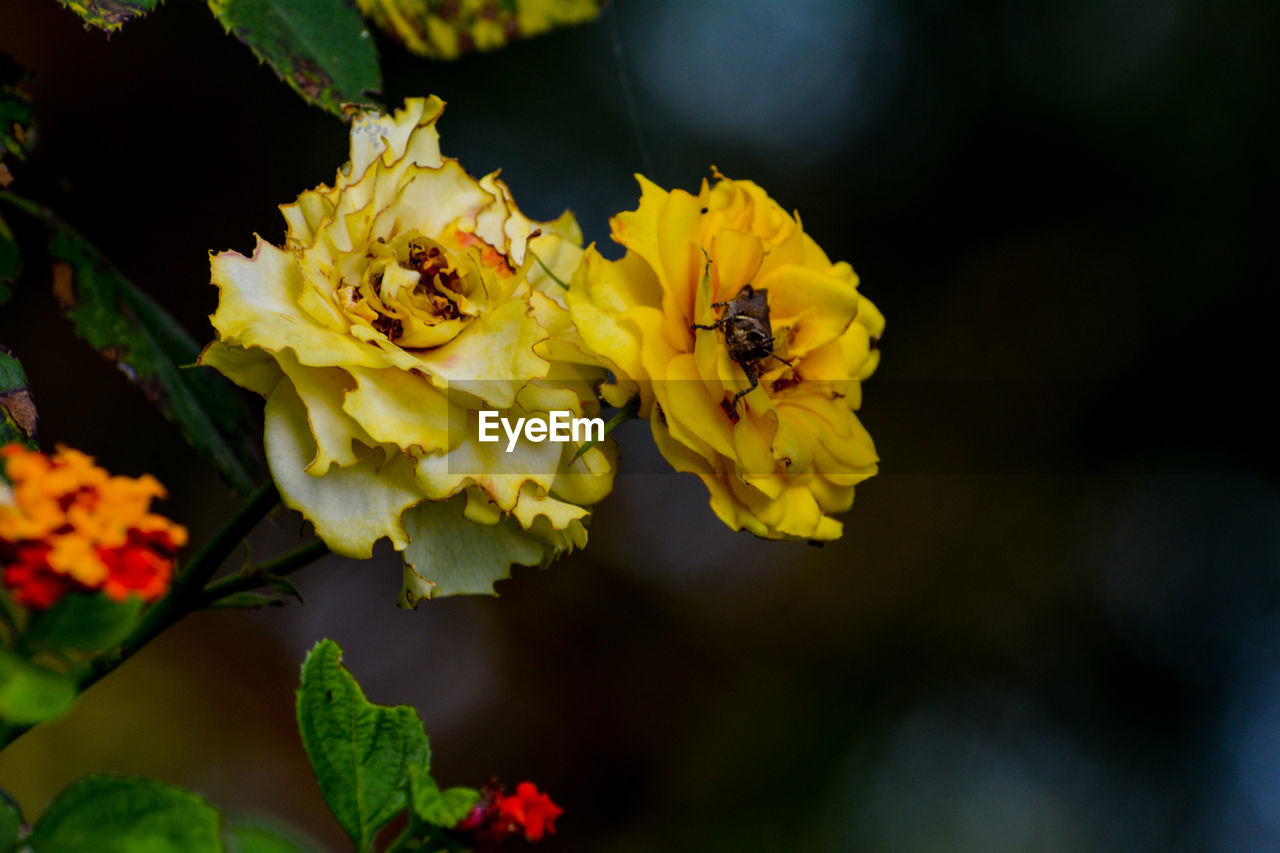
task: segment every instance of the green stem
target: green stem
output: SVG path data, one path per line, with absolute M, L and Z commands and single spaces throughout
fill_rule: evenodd
M 0 199 L 7 202 L 17 208 L 32 216 L 39 218 L 45 218 L 46 214 L 45 209 L 35 202 L 18 195 L 10 191 L 0 191 Z
M 147 611 L 135 629 L 125 640 L 117 654 L 97 658 L 81 679 L 79 686 L 82 691 L 113 670 L 152 640 L 193 611 L 200 609 L 204 587 L 229 556 L 257 525 L 279 503 L 279 494 L 273 482 L 269 482 L 256 492 L 179 573 L 168 594 Z
M 168 595 L 147 612 L 133 633 L 127 638 L 122 646 L 123 656 L 128 657 L 193 610 L 200 600 L 205 586 L 221 566 L 239 545 L 279 502 L 279 494 L 273 482 L 269 482 L 258 490 L 219 532 L 211 539 L 179 574 Z
M 290 552 L 250 568 L 243 572 L 212 583 L 204 588 L 201 598 L 201 607 L 206 608 L 231 595 L 250 591 L 270 584 L 271 579 L 286 576 L 322 558 L 330 553 L 324 542 L 318 540 Z
M 0 632 L 5 638 L 5 644 L 9 646 L 16 645 L 20 636 L 20 631 L 15 617 L 10 607 L 7 595 L 0 593 L 0 628 L 4 629 Z
M 403 829 L 389 845 L 385 848 L 384 853 L 401 853 L 409 848 L 407 846 L 411 835 L 411 831 L 413 824 L 412 814 L 410 818 Z
M 552 271 L 549 267 L 536 253 L 530 252 L 533 258 L 549 277 L 564 290 L 570 290 L 570 285 L 564 281 Z

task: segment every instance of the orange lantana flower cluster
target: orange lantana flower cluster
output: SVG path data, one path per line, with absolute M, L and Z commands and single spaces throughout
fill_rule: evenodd
M 149 511 L 152 499 L 166 497 L 164 487 L 151 475 L 134 478 L 110 475 L 85 454 L 62 446 L 51 456 L 16 444 L 0 447 L 0 563 L 3 579 L 18 604 L 35 609 L 47 608 L 69 592 L 100 591 L 120 602 L 132 594 L 150 602 L 164 594 L 169 585 L 176 551 L 187 542 L 187 529 Z

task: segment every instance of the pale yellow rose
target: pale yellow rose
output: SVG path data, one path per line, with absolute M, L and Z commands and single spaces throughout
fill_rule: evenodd
M 617 215 L 611 222 L 613 239 L 628 250 L 620 261 L 607 261 L 591 246 L 568 292 L 571 314 L 587 346 L 610 364 L 617 382 L 603 391 L 615 406 L 634 393 L 640 394 L 640 414 L 648 418 L 659 449 L 676 470 L 698 474 L 710 491 L 712 509 L 727 525 L 762 537 L 828 540 L 841 536 L 842 524 L 832 516 L 851 507 L 855 484 L 876 474 L 878 459 L 871 439 L 854 412 L 861 405 L 861 383 L 876 367 L 884 317 L 857 289 L 858 278 L 846 262 L 832 263 L 799 224 L 753 182 L 726 180 L 718 174 L 714 185 L 704 181 L 699 194 L 664 190 L 639 175 L 642 194 L 638 209 Z M 694 330 L 692 325 L 715 326 L 729 308 L 713 304 L 734 301 L 748 285 L 767 294 L 773 355 L 739 362 L 731 356 L 725 328 Z M 735 400 L 750 385 L 748 370 L 759 372 L 758 387 Z
M 220 289 L 220 304 L 211 319 L 220 339 L 207 348 L 201 360 L 266 398 L 266 445 L 268 464 L 285 503 L 305 515 L 334 552 L 368 558 L 376 541 L 385 537 L 405 556 L 404 604 L 435 595 L 488 592 L 513 564 L 537 565 L 586 542 L 587 507 L 611 491 L 617 450 L 609 440 L 573 460 L 574 444 L 521 441 L 510 454 L 505 443 L 478 442 L 478 410 L 497 410 L 502 416 L 544 418 L 553 409 L 591 417 L 600 411 L 591 387 L 601 374 L 581 355 L 556 277 L 569 278 L 582 256 L 580 230 L 569 213 L 552 222 L 533 223 L 517 209 L 506 186 L 492 174 L 476 181 L 453 159 L 441 156 L 436 127 L 443 101 L 413 98 L 394 117 L 367 111 L 352 120 L 350 160 L 330 187 L 322 186 L 281 207 L 289 228 L 283 249 L 260 240 L 251 258 L 227 251 L 212 257 L 212 280 Z

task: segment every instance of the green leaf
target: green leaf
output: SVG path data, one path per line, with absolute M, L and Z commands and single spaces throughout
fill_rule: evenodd
M 471 810 L 480 801 L 480 793 L 474 789 L 462 787 L 453 787 L 442 791 L 424 766 L 410 769 L 410 784 L 413 813 L 420 819 L 436 826 L 451 829 L 470 814 Z
M 26 645 L 33 650 L 62 650 L 69 649 L 91 652 L 112 648 L 122 642 L 137 622 L 143 605 L 142 598 L 131 596 L 123 602 L 117 602 L 103 594 L 91 595 L 73 594 L 64 596 L 51 607 L 34 618 L 25 636 Z
M 142 16 L 158 7 L 161 0 L 58 0 L 62 5 L 78 14 L 86 24 L 110 33 L 118 32 L 125 23 L 133 18 Z
M 455 59 L 473 51 L 490 51 L 503 47 L 513 40 L 535 36 L 557 27 L 576 24 L 591 20 L 599 14 L 603 0 L 500 0 L 486 3 L 444 2 L 437 0 L 357 0 L 362 12 L 379 26 L 415 53 L 435 59 Z
M 148 779 L 120 777 L 90 776 L 74 782 L 59 795 L 40 818 L 26 843 L 36 853 L 79 853 L 85 851 L 118 853 L 222 853 L 218 813 L 198 795 Z
M 0 788 L 0 848 L 13 843 L 18 837 L 24 822 L 20 807 L 16 801 L 4 790 Z
M 18 279 L 21 266 L 17 242 L 7 223 L 0 216 L 0 306 L 10 299 L 13 293 L 13 287 Z
M 36 447 L 37 413 L 28 388 L 26 376 L 21 364 L 11 352 L 0 344 L 0 445 L 16 442 L 32 447 Z
M 7 185 L 10 173 L 2 166 L 5 156 L 11 156 L 17 160 L 23 160 L 34 145 L 33 115 L 34 109 L 29 91 L 30 76 L 24 69 L 5 54 L 0 53 L 0 189 Z
M 306 604 L 300 592 L 292 582 L 283 577 L 276 575 L 268 574 L 264 576 L 264 585 L 269 586 L 277 591 L 295 599 L 301 604 Z
M 341 664 L 341 648 L 328 639 L 320 641 L 310 652 L 302 667 L 301 685 L 297 697 L 297 716 L 302 741 L 321 791 L 336 819 L 362 852 L 370 849 L 378 830 L 408 806 L 409 770 L 414 767 L 425 767 L 429 761 L 429 744 L 421 721 L 415 710 L 407 706 L 385 707 L 368 702 L 356 680 Z
M 286 829 L 264 823 L 257 819 L 249 820 L 240 819 L 232 822 L 226 831 L 226 853 L 311 853 L 313 847 L 299 839 Z
M 463 594 L 494 594 L 494 582 L 510 577 L 511 565 L 546 565 L 549 547 L 538 535 L 525 530 L 512 518 L 505 518 L 492 526 L 475 522 L 465 516 L 466 497 L 460 495 L 445 501 L 424 501 L 405 512 L 400 520 L 410 536 L 410 544 L 404 551 L 403 587 L 398 604 L 414 608 L 421 599 Z
M 340 116 L 343 102 L 364 102 L 381 90 L 381 78 L 372 37 L 357 12 L 343 0 L 208 0 L 211 10 L 227 31 L 249 46 L 260 60 L 269 64 L 279 76 L 307 100 Z
M 228 595 L 221 598 L 209 605 L 209 609 L 260 609 L 286 606 L 290 600 L 281 596 L 267 595 L 257 593 L 241 592 Z
M 77 693 L 74 681 L 66 674 L 53 671 L 30 662 L 10 651 L 0 649 L 0 720 L 12 725 L 31 725 L 61 715 L 72 705 Z
M 194 340 L 169 314 L 115 269 L 82 235 L 43 210 L 51 231 L 50 250 L 54 263 L 54 291 L 77 335 L 114 363 L 152 400 L 198 451 L 217 467 L 229 484 L 242 494 L 250 494 L 264 475 L 248 423 L 249 415 L 235 389 L 212 369 L 185 366 L 194 364 L 200 351 Z

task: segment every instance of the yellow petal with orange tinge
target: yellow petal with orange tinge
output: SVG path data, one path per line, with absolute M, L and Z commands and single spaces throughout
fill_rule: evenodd
M 253 256 L 248 258 L 234 252 L 224 252 L 211 258 L 212 282 L 220 288 L 220 304 L 210 319 L 221 335 L 235 337 L 245 329 L 254 326 L 263 315 L 274 315 L 291 320 L 298 314 L 297 300 L 303 283 L 293 256 L 258 238 Z
M 385 536 L 401 551 L 408 545 L 409 537 L 400 519 L 405 510 L 422 500 L 409 458 L 400 455 L 386 461 L 380 451 L 361 449 L 359 461 L 353 466 L 330 468 L 324 476 L 311 476 L 304 470 L 316 453 L 315 442 L 307 421 L 306 410 L 291 384 L 281 383 L 266 404 L 265 446 L 268 463 L 284 504 L 302 513 L 315 526 L 316 532 L 335 553 L 357 558 L 369 558 L 374 544 Z
M 475 214 L 470 232 L 487 244 L 505 252 L 508 244 L 505 225 L 512 217 L 512 204 L 508 201 L 510 193 L 494 172 L 481 178 L 479 184 L 492 198 Z

